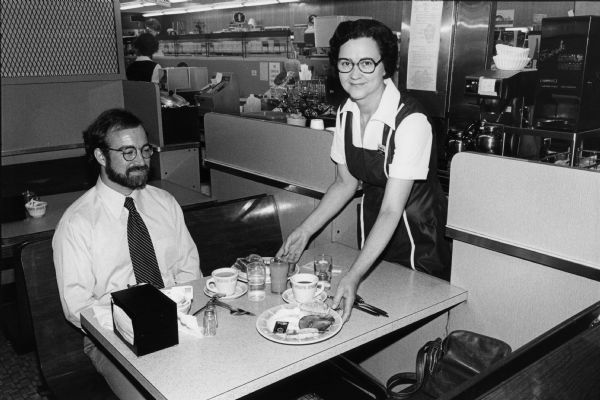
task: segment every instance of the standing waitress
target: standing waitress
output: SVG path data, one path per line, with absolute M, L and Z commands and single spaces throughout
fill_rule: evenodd
M 128 66 L 126 70 L 127 79 L 131 81 L 144 81 L 148 82 L 159 83 L 161 66 L 152 60 L 152 56 L 156 53 L 159 47 L 159 43 L 155 36 L 149 33 L 144 33 L 137 37 L 133 44 L 138 56 L 135 61 Z
M 335 309 L 343 301 L 343 320 L 348 321 L 358 286 L 362 278 L 378 260 L 383 259 L 445 279 L 450 277 L 450 246 L 444 237 L 447 209 L 447 202 L 436 175 L 436 156 L 431 126 L 419 104 L 399 92 L 390 78 L 396 69 L 398 51 L 396 38 L 390 29 L 378 21 L 362 19 L 340 23 L 330 41 L 330 62 L 337 71 L 342 86 L 350 98 L 338 110 L 336 127 L 330 156 L 337 165 L 336 178 L 315 210 L 288 236 L 277 255 L 291 262 L 297 262 L 312 235 L 338 213 L 355 194 L 360 180 L 363 184 L 363 196 L 360 215 L 361 250 L 348 272 L 341 280 L 332 304 Z

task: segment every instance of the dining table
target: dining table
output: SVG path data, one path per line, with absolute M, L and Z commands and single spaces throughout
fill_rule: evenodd
M 179 344 L 138 357 L 115 333 L 97 320 L 92 309 L 83 310 L 80 317 L 82 328 L 103 351 L 109 353 L 116 362 L 155 399 L 185 400 L 190 399 L 234 399 L 247 395 L 391 333 L 456 306 L 467 300 L 467 291 L 435 277 L 392 263 L 383 261 L 377 265 L 359 286 L 358 293 L 368 302 L 386 311 L 390 317 L 373 315 L 354 309 L 350 319 L 324 340 L 309 340 L 290 343 L 274 341 L 259 332 L 264 315 L 286 303 L 281 295 L 271 293 L 267 284 L 265 300 L 250 301 L 247 294 L 225 301 L 230 305 L 250 311 L 255 315 L 232 315 L 223 308 L 217 307 L 218 327 L 215 337 L 198 337 L 179 331 Z M 341 277 L 346 273 L 359 250 L 333 242 L 306 249 L 298 263 L 295 272 L 312 272 L 312 262 L 316 254 L 326 253 L 333 257 L 333 276 L 329 293 L 333 295 Z M 193 299 L 190 314 L 202 308 L 208 302 L 210 293 L 205 290 L 205 281 L 208 276 L 186 284 L 193 286 Z M 203 316 L 201 311 L 197 317 L 201 327 Z

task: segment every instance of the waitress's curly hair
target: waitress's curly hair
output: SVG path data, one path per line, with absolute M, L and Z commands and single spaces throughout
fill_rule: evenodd
M 359 20 L 341 22 L 338 26 L 329 42 L 330 46 L 329 59 L 332 67 L 337 71 L 337 63 L 341 46 L 351 39 L 356 39 L 364 37 L 373 39 L 378 45 L 380 54 L 382 58 L 385 71 L 384 79 L 392 77 L 395 72 L 397 67 L 398 51 L 397 39 L 394 33 L 385 25 L 377 20 L 369 19 L 357 19 Z

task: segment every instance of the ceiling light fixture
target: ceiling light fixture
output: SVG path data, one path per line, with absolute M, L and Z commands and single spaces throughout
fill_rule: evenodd
M 143 7 L 153 6 L 170 7 L 171 3 L 167 0 L 136 0 L 127 2 L 120 4 L 120 10 L 126 10 Z M 175 0 L 178 1 L 188 1 L 186 0 Z
M 148 12 L 143 14 L 144 17 L 151 17 L 163 15 L 169 15 L 189 13 L 211 11 L 215 10 L 236 8 L 257 6 L 264 5 L 279 4 L 297 2 L 301 0 L 249 0 L 241 1 L 231 1 L 215 3 L 208 5 L 173 8 L 169 10 L 160 10 Z

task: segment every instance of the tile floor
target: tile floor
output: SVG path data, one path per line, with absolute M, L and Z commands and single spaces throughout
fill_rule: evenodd
M 37 390 L 41 383 L 41 378 L 38 371 L 37 363 L 35 353 L 31 352 L 20 355 L 16 353 L 11 344 L 0 331 L 0 400 L 48 400 L 48 398 L 39 394 Z

